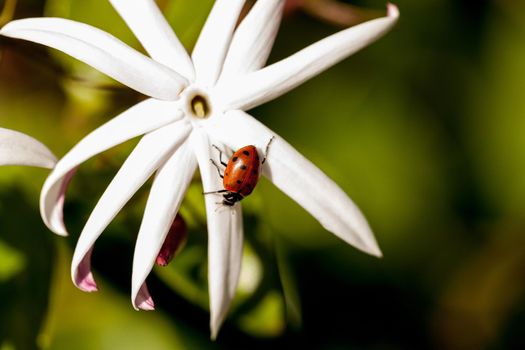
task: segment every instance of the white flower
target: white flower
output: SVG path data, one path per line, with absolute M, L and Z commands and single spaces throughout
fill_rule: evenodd
M 0 128 L 0 165 L 15 165 L 34 166 L 46 168 L 53 168 L 56 162 L 56 158 L 48 148 L 38 141 L 31 137 L 22 133 L 4 128 Z
M 41 196 L 41 214 L 47 226 L 57 234 L 66 235 L 62 214 L 65 191 L 69 180 L 77 166 L 91 157 L 136 136 L 145 135 L 127 159 L 98 202 L 81 233 L 73 258 L 72 279 L 81 290 L 93 291 L 97 288 L 90 269 L 90 257 L 94 242 L 134 193 L 156 172 L 138 236 L 134 255 L 132 281 L 132 302 L 135 308 L 153 309 L 153 303 L 145 283 L 195 170 L 199 167 L 205 192 L 222 189 L 222 182 L 209 159 L 216 157 L 211 144 L 231 151 L 250 144 L 257 146 L 259 153 L 271 137 L 275 136 L 262 173 L 280 189 L 307 210 L 327 229 L 345 241 L 366 252 L 378 256 L 382 255 L 366 220 L 351 200 L 335 183 L 279 136 L 244 111 L 276 98 L 376 40 L 388 31 L 397 21 L 398 11 L 394 5 L 388 4 L 388 15 L 339 32 L 312 45 L 285 59 L 264 68 L 279 27 L 284 0 L 259 0 L 236 29 L 237 22 L 245 0 L 217 0 L 190 57 L 176 37 L 153 0 L 111 0 L 112 4 L 134 33 L 150 56 L 144 56 L 109 34 L 88 25 L 60 18 L 38 18 L 13 21 L 1 29 L 1 35 L 33 41 L 58 49 L 82 61 L 135 90 L 151 97 L 127 110 L 88 135 L 60 160 L 44 185 Z M 241 205 L 225 210 L 217 210 L 218 196 L 209 195 L 205 198 L 208 222 L 208 268 L 212 338 L 216 335 L 236 290 L 240 269 L 243 234 Z

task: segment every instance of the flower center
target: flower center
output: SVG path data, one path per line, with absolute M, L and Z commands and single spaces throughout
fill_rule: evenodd
M 203 96 L 198 94 L 194 96 L 193 96 L 191 100 L 190 101 L 190 109 L 194 116 L 198 118 L 204 119 L 209 117 L 210 115 L 210 109 L 208 100 Z

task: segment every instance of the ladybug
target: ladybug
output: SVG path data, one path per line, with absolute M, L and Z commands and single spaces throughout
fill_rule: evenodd
M 225 168 L 223 175 L 220 169 L 213 159 L 209 159 L 217 169 L 219 175 L 223 180 L 224 189 L 218 191 L 203 193 L 208 194 L 219 193 L 223 194 L 223 199 L 222 204 L 226 206 L 232 206 L 237 202 L 241 201 L 245 197 L 252 193 L 259 179 L 262 164 L 265 163 L 269 147 L 274 138 L 273 135 L 265 148 L 265 156 L 261 162 L 256 147 L 252 145 L 245 146 L 237 150 L 232 156 L 227 163 L 222 161 L 222 152 L 217 146 L 213 146 L 219 153 L 219 161 Z

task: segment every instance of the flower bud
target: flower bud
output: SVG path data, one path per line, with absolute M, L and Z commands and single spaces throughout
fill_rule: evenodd
M 177 214 L 171 226 L 163 244 L 156 259 L 156 264 L 162 266 L 167 266 L 182 247 L 185 243 L 187 238 L 187 229 L 186 224 L 183 218 L 178 214 Z

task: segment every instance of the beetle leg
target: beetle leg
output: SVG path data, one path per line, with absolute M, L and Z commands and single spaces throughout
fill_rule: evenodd
M 223 178 L 225 177 L 223 176 L 225 175 L 221 174 L 221 172 L 218 166 L 214 161 L 213 159 L 210 159 L 211 162 L 216 168 L 220 177 Z
M 267 144 L 265 148 L 264 157 L 261 163 L 262 164 L 264 164 L 266 160 L 268 152 L 270 145 L 274 139 L 275 137 L 276 136 L 272 136 Z
M 212 145 L 219 153 L 219 159 L 220 163 L 224 166 L 227 166 L 227 163 L 223 162 L 222 157 L 222 152 L 216 145 Z

